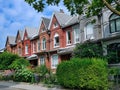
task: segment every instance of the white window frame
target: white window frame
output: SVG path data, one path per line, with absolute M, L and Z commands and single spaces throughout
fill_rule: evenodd
M 93 24 L 92 23 L 88 23 L 88 24 L 87 23 L 84 29 L 84 32 L 85 40 L 89 40 L 94 39 L 94 35 Z M 92 25 L 92 29 L 87 27 L 89 26 L 88 25 Z M 92 35 L 89 37 L 88 36 L 88 35 Z M 90 31 L 91 30 L 93 31 Z M 88 33 L 89 33 L 90 34 L 88 34 Z
M 42 41 L 42 50 L 46 50 L 46 38 L 43 38 Z M 45 41 L 44 42 L 44 40 L 45 40 Z
M 57 54 L 53 54 L 51 57 L 51 69 L 56 69 L 58 64 L 59 64 L 59 58 Z M 58 59 L 54 60 L 56 55 L 57 58 Z
M 59 47 L 60 43 L 59 35 L 56 33 L 55 32 L 54 39 L 54 48 Z M 56 37 L 58 37 L 59 41 L 59 43 L 56 43 Z
M 80 36 L 80 31 L 78 27 L 75 27 L 74 30 L 74 42 L 75 44 L 80 42 L 80 37 L 79 34 Z M 77 36 L 77 34 L 78 34 L 78 35 Z
M 40 65 L 45 65 L 45 57 L 44 56 L 40 56 Z
M 69 39 L 68 36 L 68 32 L 70 32 L 70 39 L 71 39 L 71 31 L 69 30 L 67 31 L 66 32 L 66 43 L 67 45 L 71 45 L 71 41 L 72 40 L 67 40 Z
M 25 45 L 25 54 L 28 54 L 28 45 Z
M 35 48 L 36 44 L 37 43 L 33 42 L 33 53 L 37 52 L 36 51 Z

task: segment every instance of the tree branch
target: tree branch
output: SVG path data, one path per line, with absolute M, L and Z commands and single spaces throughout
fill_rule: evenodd
M 120 1 L 115 0 L 115 3 L 120 6 Z
M 107 8 L 109 9 L 114 13 L 120 16 L 120 11 L 117 10 L 112 7 L 106 0 L 102 0 Z

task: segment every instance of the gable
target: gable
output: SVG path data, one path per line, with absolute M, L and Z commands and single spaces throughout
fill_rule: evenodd
M 9 44 L 8 36 L 6 42 L 5 46 L 6 48 Z
M 27 40 L 28 39 L 28 35 L 26 31 L 26 29 L 24 35 L 23 40 Z
M 59 28 L 60 26 L 60 25 L 56 17 L 54 16 L 56 15 L 54 15 L 51 21 L 50 26 L 50 30 L 53 29 Z
M 40 27 L 39 33 L 45 32 L 47 30 L 45 26 L 43 21 L 42 20 Z
M 21 40 L 20 34 L 18 33 L 16 38 L 16 42 L 20 42 Z

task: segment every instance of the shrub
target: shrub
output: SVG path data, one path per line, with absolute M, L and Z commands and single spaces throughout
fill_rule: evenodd
M 69 88 L 78 88 L 84 90 L 92 89 L 93 90 L 107 90 L 108 82 L 108 78 L 107 80 L 108 76 L 107 69 L 107 64 L 104 60 L 93 58 L 89 59 L 91 58 L 84 58 L 82 59 L 78 58 L 74 58 L 70 61 L 68 61 L 62 62 L 62 63 L 58 65 L 57 71 L 56 73 L 58 82 L 62 85 Z
M 9 69 L 9 65 L 11 65 L 11 63 L 15 60 L 19 58 L 19 56 L 8 52 L 2 52 L 4 53 L 0 54 L 0 69 L 3 70 Z
M 27 68 L 23 67 L 22 68 L 17 70 L 14 76 L 14 80 L 19 82 L 23 81 L 21 82 L 33 82 L 34 80 L 34 74 L 31 72 L 32 71 Z
M 89 57 L 87 58 L 96 57 L 103 57 L 103 50 L 101 45 L 94 43 L 93 43 L 89 41 L 90 42 L 86 42 L 81 44 L 77 44 L 75 49 L 73 53 L 74 53 L 74 57 L 76 57 L 79 58 L 77 57 L 81 58 L 85 58 Z
M 43 65 L 36 67 L 34 70 L 34 72 L 39 74 L 42 78 L 43 75 L 44 77 L 47 72 L 48 74 L 48 70 L 46 66 L 44 65 Z
M 12 63 L 9 67 L 9 68 L 14 69 L 21 69 L 23 65 L 25 67 L 30 66 L 30 65 L 29 61 L 23 58 L 18 58 L 20 59 L 17 59 L 14 61 Z

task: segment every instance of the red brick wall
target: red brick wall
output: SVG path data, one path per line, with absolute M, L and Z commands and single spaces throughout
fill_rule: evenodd
M 30 56 L 31 54 L 31 43 L 27 35 L 27 32 L 25 30 L 23 41 L 23 56 Z M 28 54 L 25 54 L 25 46 L 28 45 Z M 26 38 L 28 39 L 25 39 Z
M 54 27 L 54 23 L 57 22 L 58 22 L 56 18 L 54 15 L 52 22 L 51 23 L 50 29 L 51 33 L 50 38 L 50 50 L 56 49 L 54 46 L 54 35 L 57 33 L 59 36 L 59 45 L 60 43 L 59 47 L 56 48 L 60 48 L 63 47 L 65 42 L 64 39 L 63 31 L 60 26 L 59 23 L 58 24 L 59 26 L 55 28 Z

